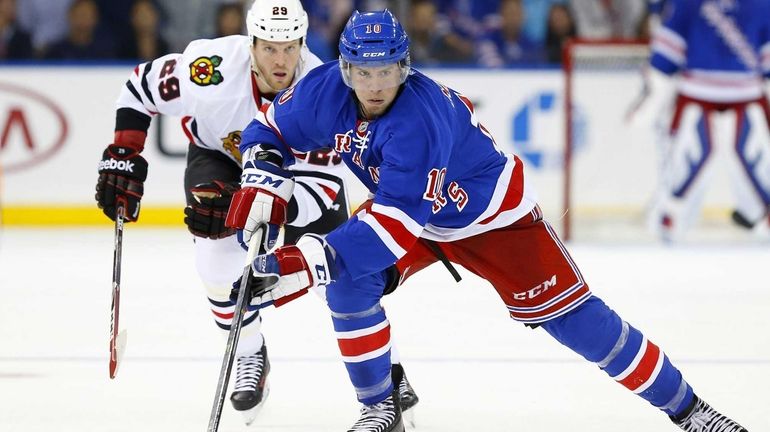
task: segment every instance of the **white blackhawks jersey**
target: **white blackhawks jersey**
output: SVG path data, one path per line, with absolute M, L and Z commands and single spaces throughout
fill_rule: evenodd
M 238 147 L 242 130 L 254 119 L 259 109 L 270 101 L 262 97 L 252 70 L 248 36 L 237 35 L 213 39 L 202 39 L 191 42 L 182 53 L 169 54 L 137 66 L 122 91 L 117 102 L 117 108 L 129 108 L 153 117 L 156 113 L 183 117 L 182 126 L 190 142 L 198 146 L 223 153 L 240 164 L 241 156 Z M 326 166 L 335 170 L 343 165 L 333 151 L 297 157 L 293 170 L 316 169 L 320 166 Z M 322 63 L 320 59 L 303 46 L 292 86 L 309 71 Z M 306 165 L 312 163 L 312 168 Z
M 241 141 L 241 132 L 256 116 L 260 108 L 271 101 L 261 96 L 251 64 L 248 36 L 236 35 L 213 39 L 202 39 L 191 42 L 182 53 L 169 54 L 136 67 L 129 80 L 124 86 L 117 102 L 117 108 L 130 108 L 151 117 L 157 114 L 182 116 L 182 127 L 191 144 L 223 153 L 240 165 L 242 161 L 238 147 Z M 305 186 L 295 188 L 295 199 L 308 204 L 299 206 L 299 213 L 291 225 L 304 226 L 318 219 L 324 211 L 320 206 L 332 208 L 338 193 L 346 193 L 338 182 L 320 175 L 296 173 L 295 180 Z M 289 168 L 294 171 L 320 171 L 341 179 L 346 179 L 345 168 L 340 157 L 331 149 L 296 155 L 296 163 Z M 292 86 L 309 71 L 323 63 L 303 45 Z

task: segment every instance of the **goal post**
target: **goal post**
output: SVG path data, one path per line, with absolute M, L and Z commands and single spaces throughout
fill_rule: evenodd
M 604 235 L 602 231 L 618 232 L 618 224 L 632 226 L 638 231 L 643 224 L 644 209 L 651 196 L 657 178 L 656 145 L 652 130 L 632 130 L 626 123 L 626 113 L 633 107 L 643 88 L 643 74 L 649 59 L 649 46 L 645 40 L 594 40 L 572 39 L 563 48 L 564 104 L 564 144 L 562 212 L 562 235 L 565 240 L 586 238 L 594 240 Z

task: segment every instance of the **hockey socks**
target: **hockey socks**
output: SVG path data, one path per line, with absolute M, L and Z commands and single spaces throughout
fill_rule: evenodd
M 382 401 L 390 395 L 393 389 L 393 382 L 391 378 L 390 341 L 390 325 L 381 306 L 378 302 L 368 310 L 356 313 L 338 313 L 332 312 L 332 319 L 341 354 L 351 380 L 355 388 L 358 400 L 365 405 L 369 405 Z
M 597 365 L 616 381 L 669 415 L 677 415 L 690 405 L 693 399 L 693 390 L 682 377 L 680 371 L 672 365 L 665 353 L 636 329 L 624 321 L 598 298 L 594 296 L 569 313 L 544 323 L 542 327 L 558 341 Z

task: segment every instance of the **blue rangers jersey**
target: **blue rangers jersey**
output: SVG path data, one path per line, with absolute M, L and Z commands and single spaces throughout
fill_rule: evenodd
M 337 62 L 330 62 L 313 70 L 294 87 L 286 91 L 245 129 L 242 136 L 241 152 L 259 144 L 270 144 L 280 150 L 289 165 L 292 161 L 292 149 L 304 152 L 334 144 L 346 164 L 371 192 L 373 203 L 370 211 L 359 213 L 327 236 L 327 242 L 337 251 L 337 265 L 356 278 L 385 269 L 404 255 L 420 237 L 443 242 L 457 240 L 509 225 L 533 210 L 535 203 L 534 193 L 525 181 L 523 164 L 517 156 L 500 152 L 488 131 L 478 122 L 471 103 L 466 97 L 414 70 L 390 108 L 382 117 L 369 121 L 360 118 L 354 94 L 343 82 Z
M 669 75 L 681 72 L 679 91 L 687 96 L 710 102 L 740 102 L 758 99 L 762 94 L 762 77 L 770 77 L 770 3 L 766 0 L 667 0 L 663 26 L 655 32 L 652 43 L 652 66 Z

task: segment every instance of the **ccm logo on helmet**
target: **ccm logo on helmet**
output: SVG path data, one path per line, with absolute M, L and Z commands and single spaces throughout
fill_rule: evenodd
M 375 52 L 371 53 L 363 53 L 362 57 L 371 57 L 369 58 L 383 57 L 385 56 L 385 52 Z
M 122 160 L 109 159 L 105 161 L 100 161 L 98 165 L 98 170 L 116 170 L 128 172 L 133 172 L 134 164 L 133 162 Z

